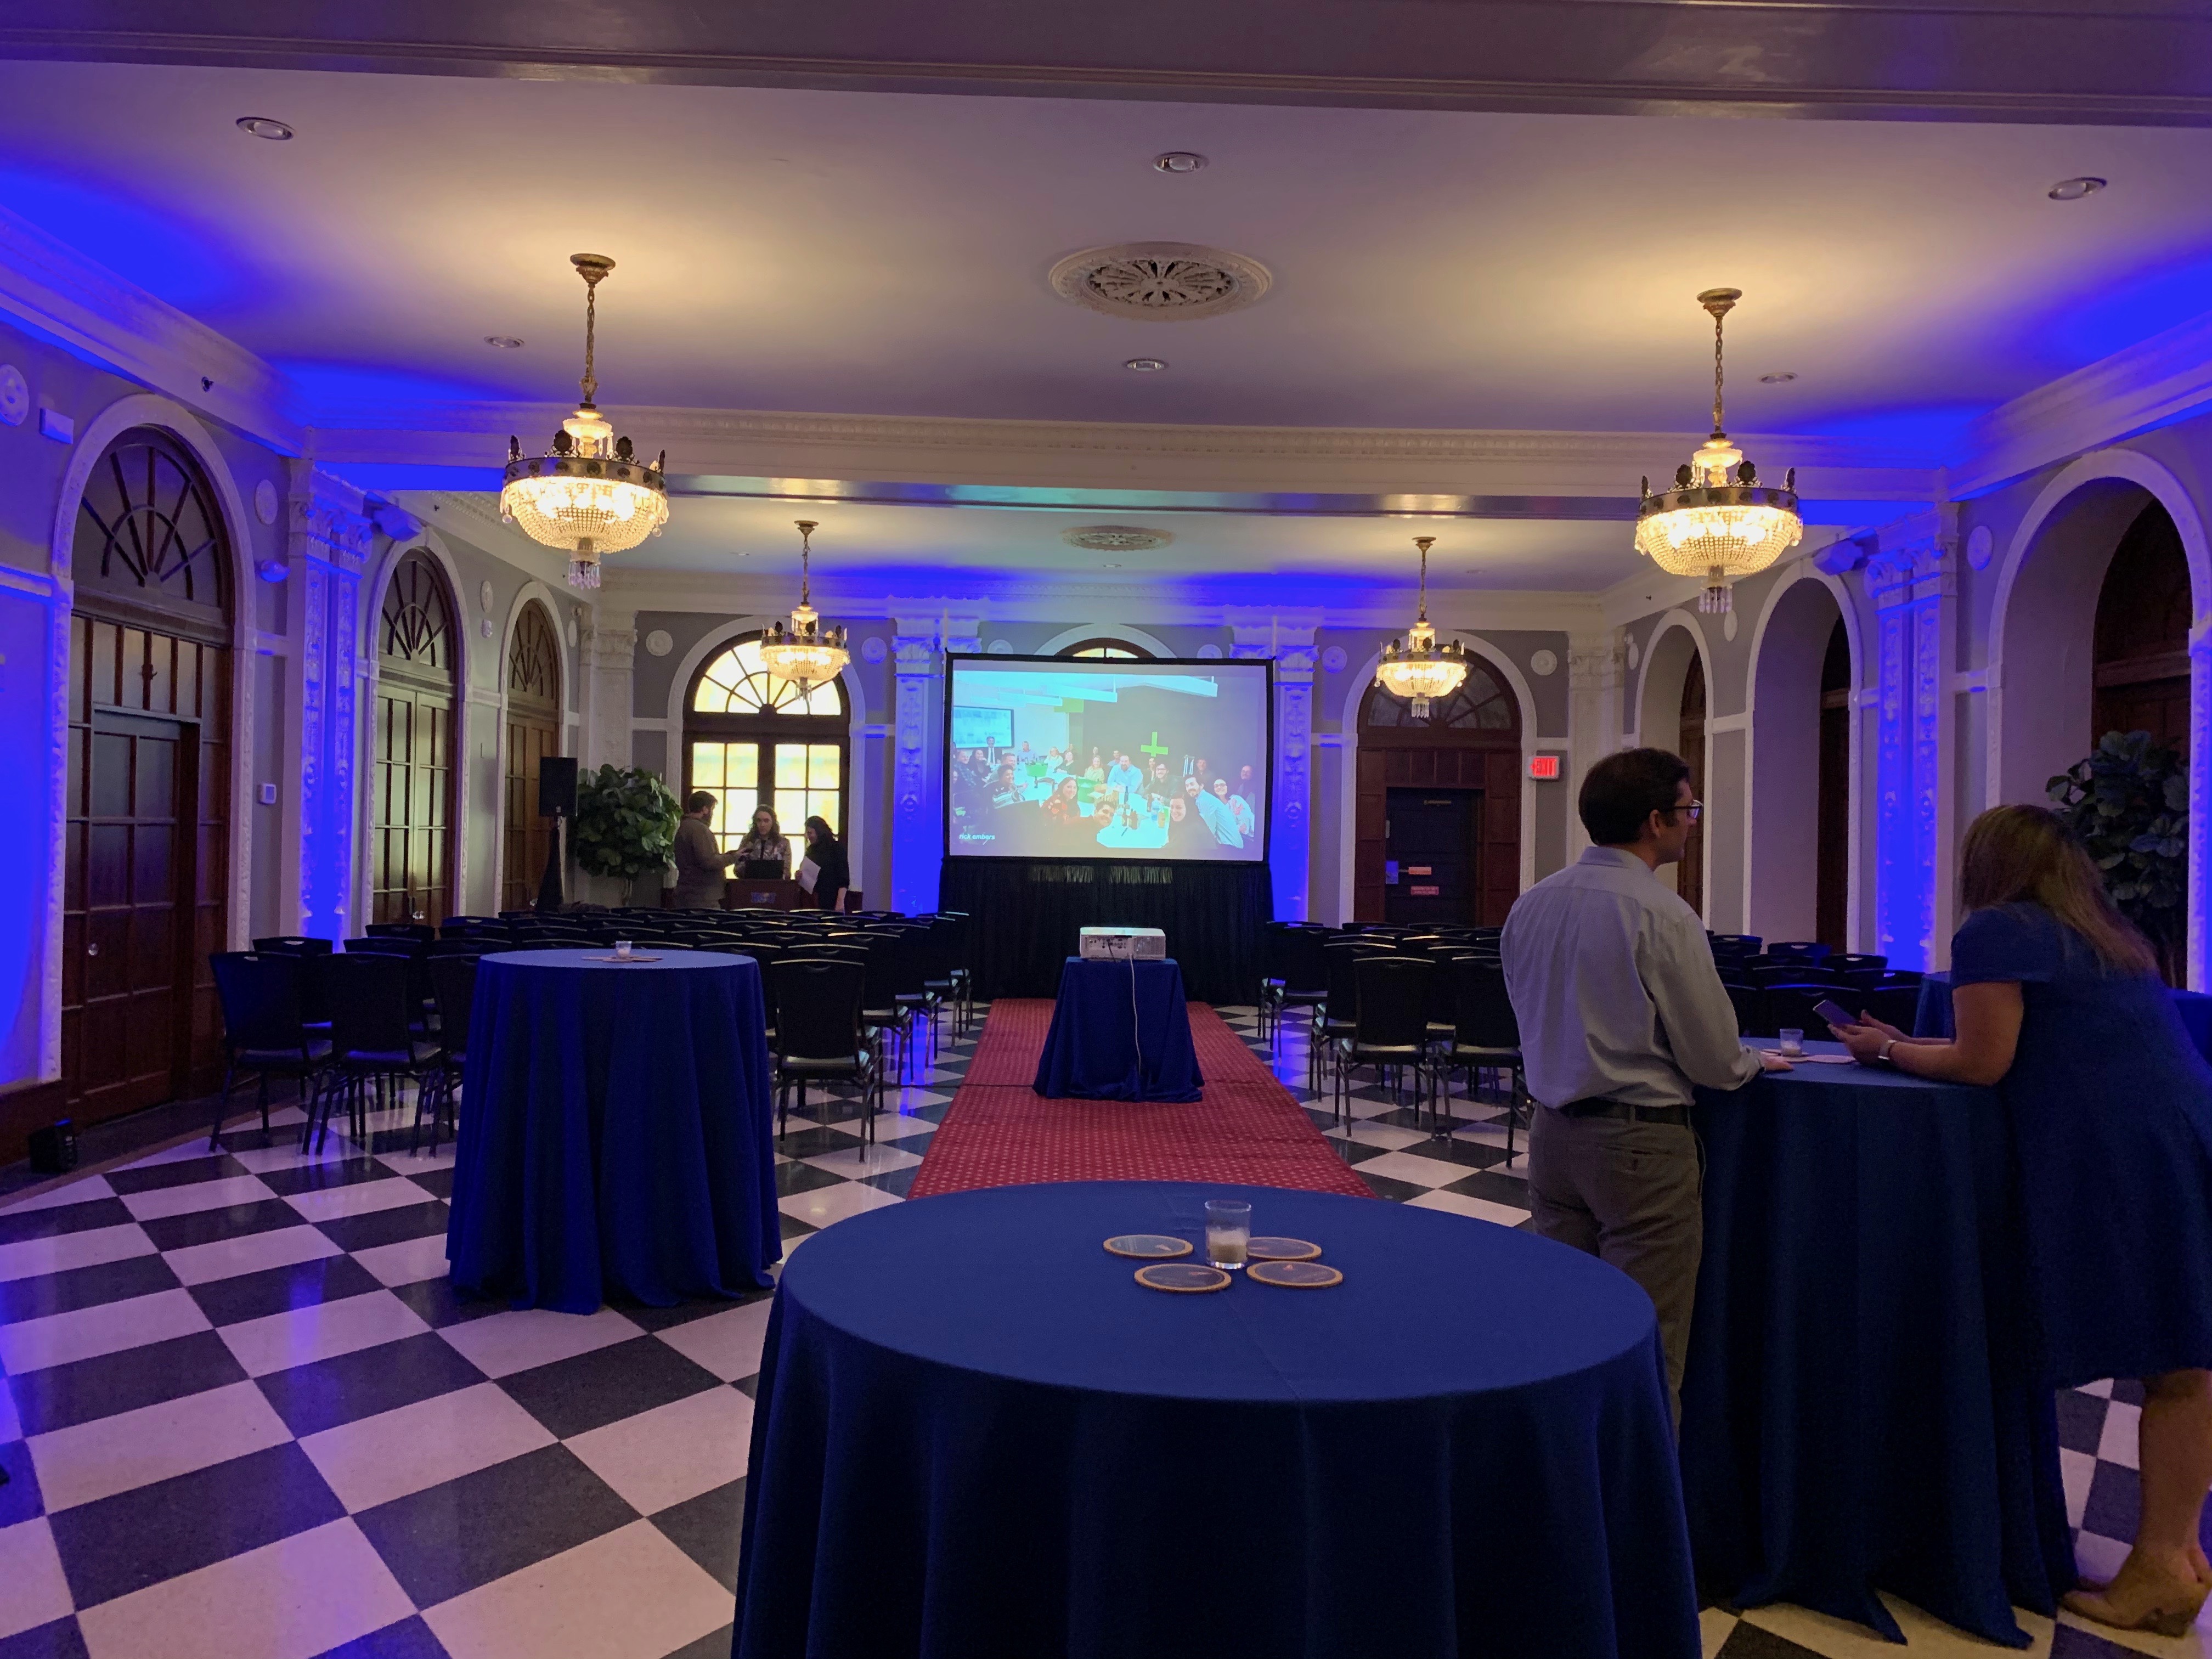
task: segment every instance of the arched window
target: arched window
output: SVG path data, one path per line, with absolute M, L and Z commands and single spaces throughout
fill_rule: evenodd
M 2163 506 L 2154 501 L 2136 518 L 2121 538 L 2103 580 L 2095 614 L 2093 717 L 2089 741 L 2092 747 L 2108 732 L 2148 731 L 2154 741 L 2188 752 L 2190 676 L 2188 639 L 2192 605 L 2190 572 L 2179 530 Z
M 724 851 L 732 850 L 745 834 L 757 806 L 768 805 L 796 849 L 806 817 L 819 816 L 842 837 L 846 835 L 849 713 L 842 683 L 834 680 L 802 692 L 796 684 L 771 677 L 762 662 L 757 635 L 734 643 L 708 660 L 694 680 L 686 700 L 684 736 L 684 794 L 704 789 L 718 799 L 714 827 Z
M 1464 682 L 1449 697 L 1434 700 L 1429 720 L 1415 722 L 1407 703 L 1378 685 L 1370 687 L 1360 702 L 1355 776 L 1354 920 L 1447 925 L 1500 925 L 1517 893 L 1520 866 L 1521 714 L 1515 696 L 1490 667 L 1471 657 Z
M 214 1089 L 222 1072 L 221 1029 L 209 956 L 228 939 L 232 800 L 232 550 L 214 489 L 192 453 L 168 432 L 143 427 L 122 433 L 91 467 L 76 514 L 72 544 L 64 937 L 71 941 L 61 981 L 62 1082 L 69 1115 L 85 1124 Z
M 453 744 L 458 668 L 455 608 L 436 561 L 419 547 L 406 553 L 395 567 L 379 612 L 372 836 L 372 921 L 441 923 L 449 912 L 455 775 Z
M 563 720 L 561 651 L 554 623 L 541 603 L 526 603 L 516 622 L 506 668 L 507 726 L 502 908 L 526 908 L 534 902 L 548 855 L 551 820 L 538 815 L 538 781 L 544 757 L 561 754 Z
M 1155 659 L 1154 653 L 1129 641 L 1106 636 L 1100 636 L 1078 641 L 1061 649 L 1057 654 L 1064 659 L 1109 659 L 1148 660 Z

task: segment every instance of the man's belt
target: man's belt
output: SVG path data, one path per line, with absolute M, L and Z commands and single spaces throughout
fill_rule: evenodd
M 1688 1127 L 1690 1112 L 1686 1106 L 1640 1106 L 1602 1097 L 1590 1097 L 1571 1102 L 1559 1109 L 1565 1115 L 1578 1117 L 1602 1117 L 1646 1123 L 1655 1123 Z

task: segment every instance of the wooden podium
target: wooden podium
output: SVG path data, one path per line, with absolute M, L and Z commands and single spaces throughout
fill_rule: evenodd
M 815 908 L 815 898 L 794 878 L 744 879 L 732 878 L 726 881 L 723 904 L 725 909 L 760 908 L 797 910 Z

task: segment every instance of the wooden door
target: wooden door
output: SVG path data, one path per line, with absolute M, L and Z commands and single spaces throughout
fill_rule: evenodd
M 371 827 L 372 921 L 441 922 L 451 911 L 457 651 L 451 623 L 456 612 L 430 555 L 416 549 L 398 563 L 380 612 Z
M 2187 563 L 2178 530 L 2163 507 L 2154 503 L 2140 514 L 2123 537 L 2102 583 L 2095 620 L 2093 720 L 2084 753 L 2110 732 L 2147 731 L 2156 742 L 2188 754 L 2190 691 L 2188 641 L 2192 597 Z
M 1840 617 L 1832 629 L 1824 660 L 1819 723 L 1815 919 L 1814 938 L 1839 952 L 1845 950 L 1848 934 L 1849 835 L 1851 806 L 1850 674 L 1848 635 Z
M 1470 919 L 1477 925 L 1502 925 L 1519 890 L 1522 775 L 1519 712 L 1511 695 L 1482 666 L 1471 664 L 1466 681 L 1450 697 L 1437 701 L 1427 722 L 1413 722 L 1407 705 L 1378 687 L 1370 689 L 1362 704 L 1357 757 L 1353 863 L 1353 920 L 1382 921 L 1389 907 L 1388 836 L 1389 791 L 1398 788 L 1480 792 L 1473 811 L 1475 843 Z M 1401 868 L 1400 886 L 1411 887 Z
M 527 908 L 534 905 L 548 857 L 553 820 L 539 817 L 538 794 L 542 759 L 561 754 L 562 708 L 559 647 L 554 625 L 540 604 L 526 605 L 518 622 L 507 665 L 507 696 L 501 908 Z
M 210 957 L 228 945 L 231 684 L 229 549 L 216 501 L 191 453 L 165 431 L 140 428 L 120 435 L 94 466 L 82 498 L 72 549 L 61 1003 L 62 1101 L 77 1122 L 92 1123 L 173 1098 L 210 1092 L 222 1078 L 222 1028 Z
M 1687 665 L 1681 702 L 1677 751 L 1689 767 L 1692 795 L 1701 800 L 1705 795 L 1706 736 L 1706 688 L 1701 658 L 1693 654 Z M 1702 817 L 1692 825 L 1683 855 L 1677 866 L 1677 892 L 1701 917 L 1704 913 L 1704 872 L 1705 830 Z

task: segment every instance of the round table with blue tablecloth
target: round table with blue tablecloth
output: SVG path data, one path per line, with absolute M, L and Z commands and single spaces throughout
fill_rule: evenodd
M 1916 1036 L 1949 1038 L 1955 1036 L 1951 977 L 1948 972 L 1936 971 L 1923 976 L 1912 1033 Z M 2198 1053 L 2212 1061 L 2212 995 L 2176 988 L 2168 991 L 2176 1014 Z
M 601 951 L 537 951 L 488 955 L 479 963 L 463 1085 L 464 1131 L 459 1140 L 447 1249 L 453 1282 L 464 1290 L 511 1297 L 515 1304 L 590 1313 L 614 1290 L 653 1306 L 764 1287 L 782 1247 L 774 1174 L 772 1103 L 759 968 L 746 957 L 662 948 L 647 953 L 657 959 L 616 964 Z
M 1025 1659 L 1426 1659 L 1479 1653 L 1501 1659 L 1694 1659 L 1700 1646 L 1656 1320 L 1649 1299 L 1614 1268 L 1530 1235 L 1427 1209 L 1285 1188 L 1091 1182 L 981 1189 L 869 1212 L 809 1237 L 783 1272 L 757 1382 L 734 1650 L 737 1659 L 1022 1656 Z M 1312 1240 L 1346 1281 L 1331 1290 L 1273 1289 L 1243 1279 L 1211 1295 L 1150 1291 L 1102 1241 L 1133 1231 L 1200 1238 L 1206 1198 L 1247 1199 L 1255 1231 Z
M 1682 1396 L 1682 1474 L 1700 1585 L 1709 1597 L 1749 1607 L 1785 1600 L 1905 1639 L 1875 1592 L 1885 1589 L 1990 1641 L 2025 1646 L 2012 1607 L 2047 1613 L 2073 1579 L 2051 1389 L 2039 1385 L 2006 1116 L 1996 1091 L 1918 1079 L 1894 1071 L 1808 1061 L 1728 1093 L 1700 1091 L 1693 1118 L 1705 1147 L 1705 1246 Z M 1838 1056 L 1840 1044 L 1810 1042 L 1811 1053 Z

